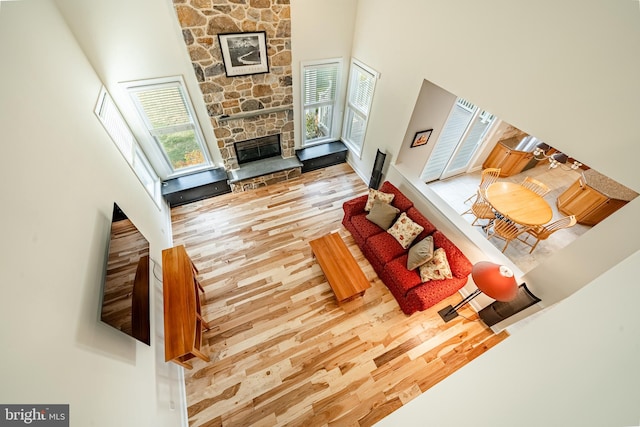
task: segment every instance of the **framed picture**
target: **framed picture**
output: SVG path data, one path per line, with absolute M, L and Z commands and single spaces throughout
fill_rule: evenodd
M 420 131 L 416 133 L 410 147 L 416 147 L 424 145 L 427 143 L 430 136 L 433 130 L 434 129 L 427 129 L 429 130 Z
M 265 73 L 269 72 L 268 60 L 266 42 L 266 32 L 260 32 L 230 33 L 222 34 L 218 34 L 219 42 L 226 74 L 228 77 L 257 74 Z

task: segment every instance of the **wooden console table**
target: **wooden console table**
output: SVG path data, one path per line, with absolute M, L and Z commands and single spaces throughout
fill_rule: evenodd
M 200 351 L 202 338 L 202 329 L 209 329 L 209 325 L 202 317 L 201 312 L 200 293 L 205 293 L 197 278 L 198 271 L 186 252 L 185 247 L 181 245 L 163 250 L 162 255 L 163 282 L 164 318 L 165 340 L 165 361 L 172 361 L 188 369 L 192 369 L 192 365 L 186 361 L 192 358 L 197 357 L 208 362 L 209 358 Z
M 370 286 L 369 282 L 338 233 L 333 233 L 309 242 L 313 253 L 317 259 L 337 299 L 338 303 L 342 303 L 349 300 L 358 295 L 363 295 Z

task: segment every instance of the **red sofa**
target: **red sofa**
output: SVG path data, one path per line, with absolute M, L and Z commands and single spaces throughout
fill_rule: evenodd
M 364 195 L 343 203 L 344 217 L 342 223 L 350 231 L 356 242 L 378 275 L 398 302 L 404 313 L 409 315 L 417 311 L 425 310 L 458 291 L 466 284 L 472 265 L 465 255 L 441 232 L 420 213 L 409 199 L 392 184 L 387 181 L 379 188 L 382 192 L 395 194 L 391 204 L 425 229 L 414 241 L 413 245 L 428 235 L 433 235 L 434 248 L 444 248 L 453 278 L 441 280 L 433 280 L 423 283 L 417 270 L 410 270 L 406 268 L 409 249 L 403 249 L 393 236 L 366 218 L 365 206 L 369 195 Z

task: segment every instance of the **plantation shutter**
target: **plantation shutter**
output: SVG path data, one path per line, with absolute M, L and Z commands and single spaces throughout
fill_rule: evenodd
M 97 104 L 94 111 L 112 140 L 127 162 L 132 168 L 139 180 L 159 208 L 161 205 L 160 179 L 155 171 L 151 166 L 145 154 L 142 150 L 139 145 L 113 100 L 104 87 L 102 87 Z
M 376 80 L 379 74 L 365 65 L 353 59 L 351 65 L 348 94 L 344 118 L 343 131 L 343 141 L 359 156 L 362 152 L 369 116 L 374 94 Z
M 304 67 L 304 90 L 303 101 L 305 106 L 310 106 L 318 103 L 333 102 L 335 98 L 337 82 L 339 67 L 339 63 L 335 63 L 321 64 Z
M 179 87 L 175 86 L 149 90 L 137 91 L 135 95 L 145 113 L 148 126 L 150 131 L 155 137 L 163 134 L 193 129 L 192 119 L 187 109 L 183 96 Z
M 357 109 L 363 115 L 368 115 L 373 95 L 375 83 L 375 76 L 371 73 L 358 66 L 357 64 L 354 64 L 353 79 L 349 95 L 349 100 L 353 108 Z
M 124 83 L 144 125 L 149 133 L 147 139 L 149 149 L 153 151 L 156 159 L 163 159 L 164 179 L 197 171 L 212 166 L 208 151 L 184 82 L 180 76 Z
M 302 64 L 302 86 L 303 90 L 302 101 L 301 129 L 303 129 L 303 146 L 324 142 L 336 139 L 337 133 L 334 124 L 334 116 L 337 109 L 335 108 L 337 91 L 343 61 L 339 58 L 320 62 Z
M 130 130 L 109 94 L 103 89 L 101 96 L 101 101 L 95 112 L 101 120 L 104 126 L 107 130 L 113 141 L 121 153 L 130 165 L 133 161 L 133 149 L 135 140 Z

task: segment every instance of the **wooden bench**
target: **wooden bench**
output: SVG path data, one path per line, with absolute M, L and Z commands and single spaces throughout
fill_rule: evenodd
M 348 150 L 342 141 L 335 141 L 329 143 L 321 144 L 297 150 L 296 151 L 296 156 L 302 163 L 302 173 L 334 165 L 346 162 L 346 158 Z
M 170 179 L 162 183 L 162 194 L 171 207 L 178 206 L 222 194 L 231 192 L 226 171 L 222 167 L 209 170 L 203 171 Z

